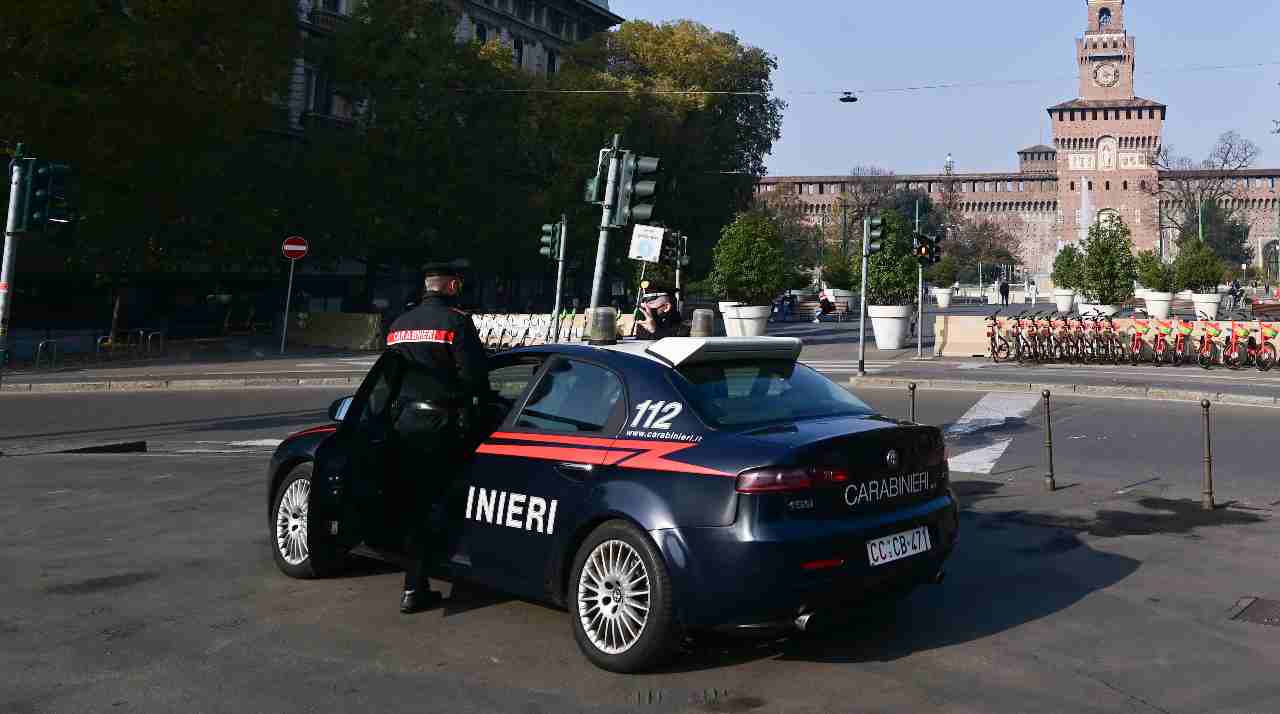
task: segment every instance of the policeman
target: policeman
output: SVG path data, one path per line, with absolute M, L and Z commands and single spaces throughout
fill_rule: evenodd
M 431 463 L 430 473 L 449 474 L 457 471 L 466 456 L 472 412 L 489 389 L 487 357 L 471 317 L 454 305 L 463 284 L 462 274 L 467 266 L 465 260 L 425 266 L 424 297 L 421 305 L 399 317 L 388 331 L 387 346 L 409 360 L 395 412 L 396 432 L 405 444 L 399 451 L 420 466 L 398 470 L 409 478 L 407 503 L 408 561 L 400 611 L 410 614 L 437 606 L 442 596 L 431 589 L 427 571 L 438 539 L 430 532 L 428 514 L 433 504 L 447 489 L 443 478 L 429 478 L 420 464 Z
M 671 290 L 663 287 L 649 287 L 640 297 L 638 305 L 643 318 L 636 323 L 635 331 L 637 339 L 658 339 L 675 336 L 688 336 L 688 331 L 682 321 Z

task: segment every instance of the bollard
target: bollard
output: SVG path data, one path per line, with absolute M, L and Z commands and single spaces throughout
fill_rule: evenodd
M 916 423 L 916 395 L 917 385 L 913 383 L 908 384 L 910 407 L 910 415 L 909 419 L 911 423 Z
M 692 314 L 690 337 L 704 338 L 714 336 L 714 311 L 707 309 L 695 309 Z
M 1211 402 L 1205 398 L 1201 403 L 1204 419 L 1204 475 L 1202 497 L 1202 509 L 1210 511 L 1215 510 L 1213 480 L 1213 471 L 1211 441 L 1210 412 Z
M 1045 489 L 1050 492 L 1056 491 L 1055 473 L 1054 466 L 1052 433 L 1050 407 L 1050 398 L 1051 394 L 1049 390 L 1044 390 L 1042 394 L 1044 401 L 1045 423 L 1045 431 L 1046 435 L 1045 444 L 1047 455 L 1048 470 L 1045 479 Z

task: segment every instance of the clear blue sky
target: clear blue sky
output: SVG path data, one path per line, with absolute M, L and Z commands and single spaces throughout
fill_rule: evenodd
M 775 87 L 790 105 L 768 166 L 771 175 L 841 174 L 855 165 L 876 165 L 901 173 L 940 171 L 946 153 L 954 153 L 960 171 L 998 171 L 1016 168 L 1016 150 L 1050 138 L 1046 107 L 1077 97 L 1074 39 L 1086 29 L 1086 0 L 1033 0 L 1021 2 L 874 2 L 867 0 L 789 2 L 682 0 L 612 0 L 612 10 L 629 19 L 660 21 L 690 18 L 718 30 L 735 31 L 744 42 L 766 49 L 779 58 Z M 1169 70 L 1190 66 L 1280 62 L 1280 3 L 1272 0 L 1129 0 L 1126 6 L 1126 28 L 1137 40 L 1137 94 L 1170 106 L 1164 139 L 1182 154 L 1202 159 L 1220 133 L 1234 128 L 1261 146 L 1260 166 L 1280 167 L 1280 137 L 1270 133 L 1280 115 L 1280 64 L 1261 69 L 1187 72 Z M 808 91 L 870 90 L 932 83 L 1040 79 L 1024 85 L 863 95 L 857 104 L 839 104 L 835 97 L 799 94 Z

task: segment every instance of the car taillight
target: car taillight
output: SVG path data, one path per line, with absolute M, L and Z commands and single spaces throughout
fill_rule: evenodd
M 809 467 L 772 467 L 743 472 L 737 478 L 736 490 L 740 493 L 760 493 L 801 491 L 824 485 L 847 483 L 850 477 L 846 469 L 833 466 L 811 466 Z

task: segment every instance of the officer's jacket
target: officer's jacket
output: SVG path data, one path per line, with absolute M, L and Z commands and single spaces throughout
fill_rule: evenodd
M 400 353 L 437 378 L 430 381 L 439 384 L 439 394 L 420 394 L 421 398 L 453 401 L 460 399 L 469 401 L 474 397 L 483 397 L 489 390 L 487 357 L 470 315 L 437 296 L 427 296 L 420 306 L 396 319 L 388 332 L 387 347 Z M 437 391 L 430 388 L 421 391 Z

